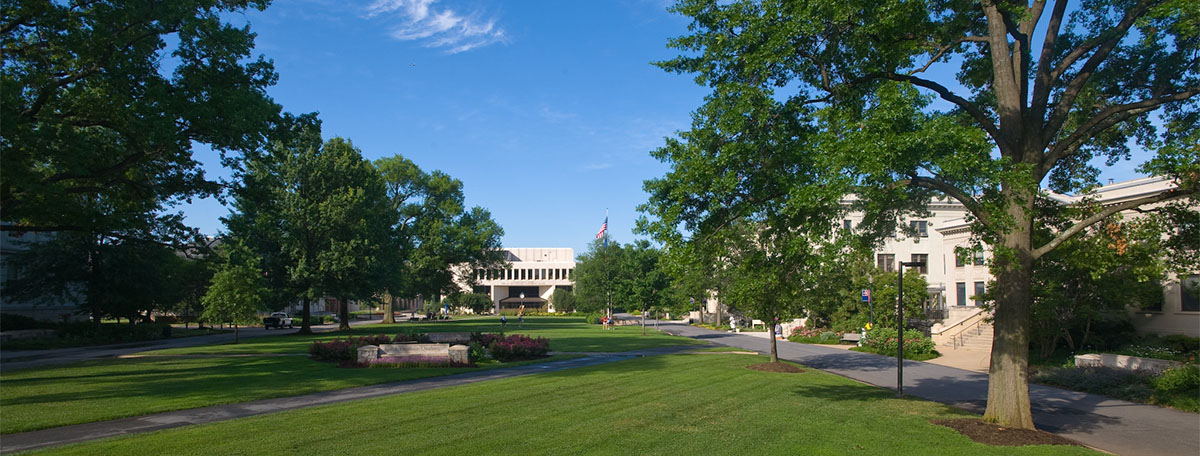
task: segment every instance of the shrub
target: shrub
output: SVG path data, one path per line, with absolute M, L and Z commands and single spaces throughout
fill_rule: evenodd
M 535 339 L 517 333 L 503 338 L 493 334 L 485 334 L 482 336 L 491 336 L 480 340 L 491 342 L 486 345 L 493 358 L 502 362 L 530 359 L 547 356 L 549 350 L 549 340 L 540 337 Z
M 52 329 L 57 326 L 53 323 L 40 321 L 24 315 L 4 313 L 0 315 L 0 331 L 28 330 L 29 329 Z
M 895 357 L 898 351 L 897 328 L 891 328 L 875 327 L 867 332 L 867 336 L 863 342 L 863 346 L 871 349 L 876 353 Z M 935 345 L 931 339 L 918 330 L 909 329 L 904 331 L 904 350 L 906 355 L 923 355 L 936 354 Z
M 818 327 L 810 328 L 801 326 L 793 329 L 792 333 L 788 338 L 789 341 L 801 343 L 818 344 L 836 344 L 840 343 L 842 333 Z
M 457 363 L 452 361 L 447 357 L 419 356 L 405 356 L 403 357 L 383 357 L 369 364 L 369 367 L 431 368 L 448 367 L 474 367 L 473 364 L 465 363 Z
M 312 358 L 320 361 L 343 362 L 357 362 L 357 349 L 362 346 L 392 343 L 393 338 L 386 335 L 370 335 L 355 338 L 337 339 L 325 342 L 315 341 L 309 346 L 309 352 Z
M 1157 391 L 1172 393 L 1181 393 L 1190 392 L 1196 396 L 1200 396 L 1200 366 L 1194 365 L 1185 365 L 1173 368 L 1165 371 L 1159 376 L 1153 380 L 1153 385 Z
M 384 343 L 396 343 L 413 342 L 422 343 L 429 342 L 428 334 L 424 333 L 399 333 L 391 340 L 393 341 Z

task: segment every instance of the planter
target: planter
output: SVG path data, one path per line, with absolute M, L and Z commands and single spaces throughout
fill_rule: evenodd
M 1084 354 L 1075 356 L 1075 365 L 1078 367 L 1102 367 L 1117 368 L 1131 370 L 1142 370 L 1163 371 L 1181 365 L 1182 363 L 1175 361 L 1130 356 L 1113 354 Z

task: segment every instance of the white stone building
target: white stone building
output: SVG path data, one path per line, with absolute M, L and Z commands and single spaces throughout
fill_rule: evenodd
M 569 248 L 504 248 L 506 266 L 498 268 L 475 270 L 476 293 L 486 294 L 492 298 L 495 312 L 519 309 L 523 304 L 526 309 L 554 312 L 550 299 L 556 289 L 572 289 L 575 264 L 573 249 Z

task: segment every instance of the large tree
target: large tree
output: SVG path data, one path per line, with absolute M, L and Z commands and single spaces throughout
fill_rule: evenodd
M 385 257 L 386 271 L 380 290 L 385 296 L 385 321 L 390 318 L 392 300 L 396 298 L 422 296 L 435 302 L 439 295 L 460 293 L 460 284 L 474 286 L 475 270 L 497 267 L 504 263 L 500 240 L 504 232 L 486 209 L 479 207 L 466 208 L 462 182 L 440 171 L 425 172 L 410 160 L 398 155 L 375 160 L 374 165 L 383 178 L 392 210 L 399 215 L 392 226 L 391 246 Z
M 767 94 L 781 116 L 794 115 L 822 136 L 816 169 L 824 189 L 860 195 L 848 208 L 864 210 L 872 232 L 882 236 L 894 232 L 894 221 L 905 212 L 920 212 L 935 192 L 957 199 L 970 211 L 974 230 L 995 249 L 995 330 L 985 419 L 1015 428 L 1033 428 L 1027 383 L 1032 263 L 1083 229 L 1115 213 L 1145 205 L 1193 198 L 1200 180 L 1196 95 L 1200 90 L 1200 59 L 1196 58 L 1200 36 L 1200 8 L 1191 0 L 1124 0 L 1083 2 L 939 1 L 751 1 L 681 0 L 673 9 L 692 18 L 691 34 L 671 41 L 686 54 L 661 64 L 667 70 L 696 74 L 697 82 L 712 87 L 714 95 L 696 115 L 729 120 L 757 114 L 748 110 L 707 111 L 708 105 Z M 1131 157 L 1131 147 L 1141 147 L 1154 155 L 1140 170 L 1174 179 L 1175 189 L 1109 206 L 1071 224 L 1043 243 L 1034 244 L 1036 198 L 1045 185 L 1059 192 L 1082 191 L 1096 184 L 1098 162 L 1112 163 Z M 808 193 L 799 191 L 765 196 L 758 204 L 778 204 Z M 751 172 L 761 164 L 723 162 L 729 175 Z M 752 131 L 724 130 L 714 142 L 737 141 Z M 757 135 L 763 148 L 792 136 Z M 696 141 L 696 129 L 684 141 Z
M 0 229 L 24 231 L 76 231 L 103 235 L 143 223 L 144 215 L 159 212 L 182 200 L 214 193 L 220 188 L 207 180 L 192 154 L 193 148 L 203 144 L 222 153 L 259 148 L 269 124 L 278 116 L 279 108 L 264 92 L 277 79 L 270 62 L 260 57 L 251 61 L 254 35 L 248 28 L 230 25 L 221 18 L 227 13 L 266 7 L 266 1 L 236 1 L 198 0 L 163 2 L 147 0 L 50 2 L 36 1 L 6 2 L 0 9 L 0 124 L 4 125 L 0 142 L 0 167 L 5 171 L 0 196 L 6 223 Z

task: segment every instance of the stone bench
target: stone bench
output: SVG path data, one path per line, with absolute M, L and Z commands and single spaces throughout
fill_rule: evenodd
M 469 347 L 462 345 L 439 344 L 431 343 L 425 344 L 404 343 L 400 344 L 392 344 L 370 345 L 359 347 L 357 355 L 358 362 L 366 364 L 374 362 L 382 357 L 401 357 L 420 356 L 440 358 L 446 358 L 455 363 L 469 363 Z
M 841 342 L 851 342 L 856 343 L 860 342 L 862 338 L 862 334 L 849 332 L 841 335 Z

